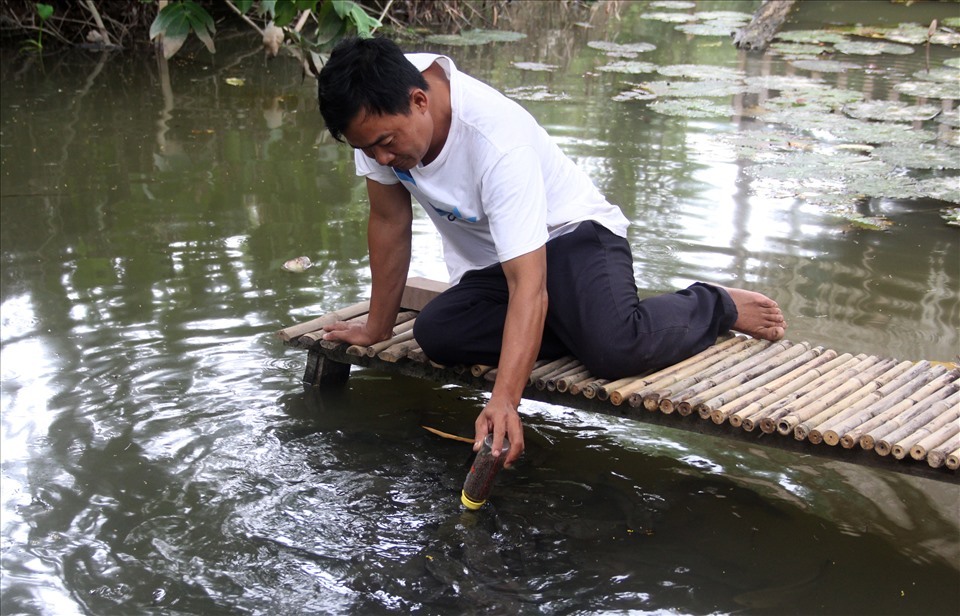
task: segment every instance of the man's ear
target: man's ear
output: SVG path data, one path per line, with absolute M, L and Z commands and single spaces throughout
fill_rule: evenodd
M 410 93 L 410 111 L 424 111 L 429 105 L 429 98 L 426 92 L 419 88 L 413 88 Z

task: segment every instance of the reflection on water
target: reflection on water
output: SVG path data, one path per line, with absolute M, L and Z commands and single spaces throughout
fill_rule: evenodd
M 504 472 L 489 506 L 476 514 L 463 514 L 456 498 L 470 458 L 469 446 L 431 436 L 421 424 L 468 436 L 484 398 L 478 393 L 357 370 L 342 392 L 300 392 L 303 355 L 283 348 L 271 332 L 289 323 L 365 298 L 367 290 L 364 189 L 352 174 L 352 153 L 324 136 L 311 85 L 290 62 L 265 60 L 240 36 L 211 59 L 202 52 L 164 67 L 148 56 L 66 54 L 30 59 L 3 52 L 0 139 L 2 174 L 0 302 L 2 393 L 2 600 L 4 613 L 589 613 L 626 610 L 690 613 L 954 613 L 960 605 L 958 487 L 661 429 L 535 403 L 524 406 L 529 451 L 513 471 Z M 856 230 L 816 207 L 765 192 L 722 136 L 758 126 L 663 117 L 635 101 L 613 103 L 627 77 L 595 70 L 609 60 L 587 40 L 661 40 L 670 26 L 636 18 L 638 3 L 621 3 L 621 18 L 598 12 L 587 30 L 559 8 L 508 25 L 529 34 L 521 43 L 450 50 L 463 68 L 502 88 L 541 86 L 566 95 L 561 101 L 523 102 L 631 219 L 637 278 L 645 294 L 701 279 L 772 291 L 789 316 L 791 339 L 904 359 L 951 359 L 958 350 L 960 251 L 955 231 L 942 225 L 934 203 L 872 200 L 864 207 L 895 222 L 886 233 Z M 662 64 L 709 63 L 774 74 L 787 69 L 776 58 L 742 60 L 722 39 L 686 37 L 665 43 L 642 59 Z M 424 216 L 416 218 L 414 274 L 443 278 L 439 243 Z M 880 73 L 911 74 L 920 57 L 876 58 Z M 307 254 L 316 265 L 299 276 L 279 269 L 285 259 Z M 519 61 L 558 65 L 553 74 L 515 70 Z M 856 76 L 833 76 L 854 88 L 885 88 Z M 752 10 L 750 1 L 723 4 L 731 10 Z

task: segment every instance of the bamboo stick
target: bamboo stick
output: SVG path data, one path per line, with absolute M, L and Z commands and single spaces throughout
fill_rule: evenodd
M 728 354 L 693 374 L 675 381 L 667 387 L 650 386 L 658 390 L 644 396 L 644 405 L 650 410 L 654 410 L 661 405 L 661 400 L 665 399 L 668 410 L 660 409 L 667 413 L 672 412 L 672 396 L 705 379 L 738 364 L 754 354 L 761 351 L 772 344 L 768 341 L 755 340 L 753 344 L 748 343 L 735 353 Z M 653 409 L 648 405 L 653 402 Z
M 823 351 L 822 347 L 811 348 L 808 343 L 802 342 L 789 349 L 775 359 L 781 360 L 779 364 L 774 366 L 759 366 L 752 370 L 744 373 L 742 382 L 737 379 L 732 379 L 700 394 L 696 401 L 690 400 L 701 418 L 714 420 L 713 413 L 722 405 L 743 395 L 771 381 L 818 356 Z M 718 424 L 722 424 L 726 417 L 718 413 Z
M 608 383 L 609 381 L 605 379 L 595 379 L 580 391 L 588 399 L 592 399 L 597 396 L 598 391 L 602 389 L 604 385 Z
M 931 381 L 896 404 L 857 430 L 843 435 L 840 441 L 845 448 L 851 448 L 858 443 L 864 450 L 869 450 L 875 447 L 877 439 L 885 437 L 916 416 L 924 412 L 932 405 L 960 389 L 957 384 L 956 375 L 948 372 Z M 850 438 L 855 433 L 860 434 L 856 439 Z
M 951 435 L 947 437 L 940 443 L 934 446 L 929 446 L 926 455 L 927 464 L 933 468 L 938 468 L 944 465 L 949 452 L 960 446 L 960 426 L 954 425 L 955 430 Z M 911 449 L 911 455 L 913 455 L 913 449 Z
M 819 415 L 827 413 L 834 414 L 848 405 L 852 405 L 878 387 L 874 380 L 895 365 L 896 360 L 883 358 L 870 367 L 858 367 L 857 372 L 834 389 L 824 392 L 823 396 L 810 400 L 808 404 L 795 403 L 792 411 L 778 420 L 776 424 L 777 431 L 784 436 L 793 432 L 798 440 L 804 440 L 806 433 L 806 429 L 799 432 L 795 430 L 804 422 Z
M 471 367 L 471 374 L 475 377 L 481 377 L 491 370 L 493 367 L 488 365 L 484 365 L 476 364 Z
M 694 407 L 700 400 L 691 404 L 690 400 L 707 391 L 720 387 L 732 380 L 742 380 L 746 374 L 754 374 L 753 369 L 769 370 L 771 365 L 782 360 L 781 355 L 785 353 L 789 354 L 788 359 L 803 352 L 806 348 L 802 345 L 796 345 L 786 340 L 781 340 L 770 344 L 760 351 L 721 371 L 707 377 L 672 395 L 671 400 L 682 415 L 689 415 Z
M 713 346 L 673 366 L 665 368 L 644 378 L 647 382 L 646 385 L 630 394 L 628 401 L 631 406 L 638 407 L 642 405 L 644 396 L 648 393 L 667 386 L 681 379 L 704 370 L 708 366 L 718 360 L 718 356 L 722 356 L 729 352 L 735 352 L 751 344 L 757 344 L 751 339 L 737 336 Z
M 946 412 L 956 418 L 960 410 L 954 408 L 957 400 L 960 400 L 960 393 L 956 393 L 950 397 L 938 399 L 931 404 L 924 404 L 921 409 L 914 408 L 905 413 L 908 417 L 891 423 L 893 428 L 881 437 L 874 436 L 873 448 L 880 456 L 885 456 L 891 453 L 895 445 L 900 444 L 905 438 L 910 436 L 917 430 L 935 421 L 937 429 L 942 424 L 936 420 Z M 932 396 L 928 396 L 927 400 L 935 397 L 941 392 L 938 392 Z M 869 449 L 863 445 L 863 437 L 861 437 L 861 446 L 865 449 Z M 912 444 L 906 446 L 907 452 Z M 920 403 L 915 407 L 921 407 Z
M 726 395 L 718 397 L 716 402 L 710 400 L 707 404 L 721 404 L 718 408 L 711 412 L 711 420 L 718 425 L 723 423 L 727 418 L 754 403 L 781 390 L 818 367 L 836 359 L 837 353 L 832 350 L 825 350 L 821 347 L 817 347 L 804 355 L 771 372 L 772 378 L 758 377 L 757 383 L 747 382 L 736 389 L 728 400 Z M 739 420 L 732 426 L 740 427 Z
M 578 360 L 568 355 L 557 359 L 546 361 L 540 360 L 528 376 L 527 386 L 535 385 L 537 379 L 546 374 L 548 374 L 568 364 Z
M 946 373 L 946 369 L 938 365 L 929 371 L 929 362 L 923 361 L 915 365 L 905 373 L 856 405 L 859 409 L 848 418 L 832 420 L 818 428 L 827 444 L 833 446 L 839 443 L 845 448 L 850 448 L 856 444 L 861 434 L 883 424 L 892 414 L 887 411 L 902 401 L 920 390 L 934 380 Z
M 833 426 L 840 425 L 853 417 L 860 417 L 864 409 L 871 407 L 874 403 L 890 393 L 895 392 L 905 384 L 910 382 L 914 377 L 925 369 L 910 361 L 904 361 L 897 365 L 888 372 L 874 380 L 879 387 L 868 393 L 849 407 L 835 414 L 831 415 L 826 411 L 802 424 L 807 431 L 806 438 L 816 445 L 824 441 L 823 433 Z M 839 440 L 831 444 L 835 445 Z
M 551 370 L 537 376 L 534 380 L 534 386 L 541 391 L 545 389 L 548 381 L 552 378 L 556 378 L 563 374 L 567 373 L 570 369 L 582 365 L 578 359 L 568 356 L 569 361 Z
M 761 430 L 766 433 L 772 433 L 777 430 L 777 424 L 781 418 L 791 413 L 800 406 L 810 403 L 822 396 L 828 395 L 832 398 L 831 392 L 849 389 L 848 383 L 864 370 L 868 369 L 879 360 L 875 357 L 864 357 L 861 361 L 850 364 L 839 370 L 820 379 L 816 386 L 794 400 L 776 404 L 769 414 L 761 419 L 760 426 Z
M 408 356 L 411 351 L 415 349 L 419 349 L 419 345 L 415 339 L 409 339 L 389 347 L 378 353 L 377 357 L 383 360 L 391 363 L 395 363 Z
M 411 320 L 401 324 L 394 328 L 394 335 L 391 339 L 374 344 L 366 348 L 366 356 L 373 357 L 382 351 L 396 344 L 408 341 L 413 340 L 414 336 L 413 331 L 415 320 Z
M 960 469 L 960 447 L 956 447 L 947 457 L 945 463 L 948 468 L 952 470 L 956 470 Z
M 296 339 L 307 333 L 323 329 L 323 327 L 327 326 L 339 321 L 345 321 L 367 313 L 369 310 L 369 301 L 365 301 L 318 317 L 304 323 L 295 325 L 284 329 L 277 332 L 280 338 L 285 342 Z
M 944 428 L 951 430 L 957 425 L 957 421 L 960 417 L 960 408 L 953 408 L 955 404 L 944 405 L 951 399 L 947 399 L 933 406 L 925 413 L 905 425 L 902 431 L 898 430 L 895 437 L 892 433 L 883 442 L 890 442 L 894 443 L 888 450 L 898 459 L 902 459 L 908 454 L 912 454 L 913 447 L 922 443 L 922 455 L 913 459 L 923 459 L 927 447 L 938 445 L 942 441 L 930 440 Z M 877 443 L 876 450 L 880 453 L 880 443 Z M 959 393 L 954 402 L 960 401 Z M 945 436 L 952 436 L 951 432 Z
M 735 427 L 741 427 L 748 432 L 756 428 L 763 417 L 793 400 L 800 397 L 817 386 L 821 381 L 836 370 L 844 368 L 850 362 L 860 362 L 858 358 L 846 353 L 829 361 L 798 376 L 789 382 L 784 382 L 775 389 L 772 383 L 765 388 L 771 390 L 769 394 L 750 404 L 729 417 L 728 421 Z
M 571 376 L 584 373 L 586 369 L 579 361 L 577 364 L 563 372 L 555 375 L 546 380 L 545 388 L 549 391 L 553 391 L 557 390 L 558 384 L 561 379 Z
M 601 380 L 589 374 L 581 380 L 570 385 L 569 392 L 572 395 L 578 395 L 582 393 L 584 389 L 589 388 L 592 384 Z
M 610 382 L 602 386 L 597 392 L 597 398 L 602 401 L 608 400 L 611 396 L 611 392 L 615 391 L 618 388 L 626 385 L 632 382 L 636 379 L 635 375 Z
M 927 451 L 943 445 L 949 440 L 960 433 L 960 424 L 954 419 L 934 430 L 929 426 L 922 428 L 915 434 L 903 440 L 893 447 L 892 454 L 900 460 L 908 453 L 914 459 L 919 461 L 927 458 Z M 924 433 L 928 434 L 922 437 L 907 449 L 906 445 Z M 901 442 L 903 449 L 901 454 Z
M 564 393 L 568 391 L 573 384 L 581 381 L 593 379 L 588 369 L 584 368 L 581 371 L 559 378 L 556 383 L 556 387 L 557 391 Z

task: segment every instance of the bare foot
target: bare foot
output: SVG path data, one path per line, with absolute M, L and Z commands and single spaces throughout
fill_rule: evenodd
M 780 340 L 785 334 L 786 324 L 783 314 L 778 305 L 775 301 L 760 293 L 746 290 L 724 287 L 737 307 L 738 318 L 731 329 L 760 339 L 773 341 Z

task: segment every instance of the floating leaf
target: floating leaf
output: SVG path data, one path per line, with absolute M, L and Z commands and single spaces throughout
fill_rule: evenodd
M 533 62 L 512 62 L 514 67 L 520 70 L 539 72 L 551 72 L 557 70 L 559 67 L 555 65 Z
M 462 46 L 481 45 L 496 42 L 512 42 L 520 40 L 527 36 L 523 33 L 501 30 L 494 30 L 475 29 L 464 31 L 458 35 L 444 34 L 438 34 L 427 36 L 425 40 L 429 43 L 442 45 L 455 46 Z
M 881 216 L 865 216 L 854 214 L 845 217 L 853 226 L 867 230 L 885 230 L 892 226 L 893 223 L 885 217 Z
M 825 51 L 824 47 L 806 43 L 773 42 L 768 47 L 769 51 L 783 56 L 787 58 L 795 58 L 800 59 L 817 57 Z
M 917 71 L 913 76 L 917 79 L 928 81 L 933 81 L 943 83 L 951 83 L 956 84 L 959 88 L 954 92 L 960 97 L 960 69 L 955 69 L 951 67 L 939 67 L 928 70 Z
M 793 31 L 781 31 L 774 36 L 777 40 L 796 43 L 819 44 L 834 44 L 848 41 L 847 37 L 842 34 L 825 30 L 797 30 Z
M 706 22 L 702 23 L 692 23 L 677 25 L 675 29 L 689 35 L 700 36 L 708 36 L 727 37 L 733 35 L 737 26 L 735 25 L 723 22 Z
M 652 73 L 656 71 L 657 65 L 652 63 L 636 61 L 623 60 L 618 60 L 596 68 L 598 71 L 631 74 L 637 74 Z
M 655 45 L 648 43 L 641 42 L 620 44 L 607 41 L 589 41 L 586 46 L 611 54 L 625 55 L 633 58 L 636 54 L 647 52 L 656 49 Z
M 955 148 L 960 148 L 960 130 L 952 129 L 943 129 L 938 132 L 938 136 L 937 138 L 938 142 L 951 146 Z
M 226 84 L 233 86 L 237 86 L 237 87 L 245 85 L 245 78 L 229 77 L 224 80 Z
M 960 177 L 956 176 L 950 177 L 941 177 L 929 178 L 918 181 L 919 190 L 927 197 L 951 203 L 960 204 Z
M 614 102 L 637 101 L 647 101 L 657 99 L 657 95 L 652 92 L 641 89 L 635 89 L 623 92 L 611 98 Z
M 829 60 L 812 60 L 794 60 L 790 63 L 797 68 L 814 72 L 820 72 L 833 73 L 844 72 L 848 70 L 860 68 L 860 66 L 856 64 L 845 62 Z
M 735 11 L 701 11 L 694 14 L 699 20 L 704 21 L 723 22 L 731 24 L 746 24 L 752 20 L 752 15 L 748 13 Z
M 914 48 L 908 45 L 888 42 L 842 41 L 835 44 L 835 50 L 850 55 L 880 55 L 885 53 L 896 55 L 908 55 L 914 53 Z
M 864 101 L 852 103 L 844 107 L 843 111 L 851 117 L 864 120 L 872 120 L 896 122 L 910 122 L 930 120 L 940 112 L 940 108 L 929 105 L 911 105 L 898 101 L 873 100 L 875 101 Z
M 950 67 L 956 68 L 960 68 L 960 57 L 956 58 L 951 58 L 944 61 L 943 64 Z
M 919 82 L 902 82 L 894 85 L 894 89 L 903 94 L 918 97 L 956 100 L 960 97 L 960 93 L 956 84 L 952 84 L 929 81 L 923 81 Z
M 806 93 L 813 89 L 823 89 L 827 87 L 824 83 L 822 79 L 804 75 L 758 75 L 746 77 L 745 82 L 750 92 L 765 92 L 771 90 L 779 91 L 792 90 L 798 90 Z
M 696 7 L 696 2 L 679 0 L 660 0 L 649 3 L 651 8 L 678 10 L 682 10 L 691 9 Z
M 670 23 L 685 23 L 695 21 L 699 18 L 691 14 L 683 13 L 651 12 L 649 13 L 643 13 L 638 16 L 639 18 L 643 19 L 659 21 Z
M 655 81 L 642 83 L 643 88 L 659 97 L 690 97 L 694 98 L 711 97 L 724 97 L 746 92 L 746 85 L 719 81 L 697 81 L 693 82 L 675 81 Z
M 733 115 L 733 109 L 728 105 L 722 105 L 708 99 L 690 98 L 670 99 L 658 100 L 652 103 L 649 108 L 664 115 L 694 118 L 729 117 Z
M 731 81 L 736 81 L 744 77 L 742 71 L 726 67 L 710 65 L 682 64 L 677 65 L 662 66 L 656 70 L 661 75 L 669 77 L 694 79 L 698 80 Z
M 895 166 L 916 169 L 960 169 L 960 156 L 954 148 L 925 145 L 915 145 L 909 148 L 890 146 L 884 146 L 876 149 L 873 155 Z
M 505 95 L 516 100 L 529 101 L 558 101 L 569 100 L 570 96 L 564 93 L 552 93 L 545 85 L 534 85 L 530 86 L 521 86 L 504 90 Z

